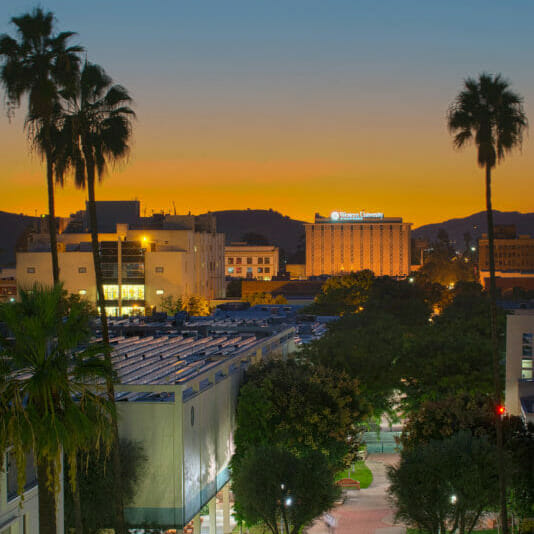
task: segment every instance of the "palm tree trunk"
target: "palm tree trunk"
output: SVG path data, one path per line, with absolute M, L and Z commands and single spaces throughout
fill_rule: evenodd
M 53 170 L 53 165 L 51 151 L 47 149 L 46 154 L 47 184 L 48 194 L 48 209 L 49 213 L 48 220 L 49 231 L 52 262 L 53 283 L 55 285 L 59 283 L 59 268 L 57 244 L 57 236 L 55 212 L 54 187 Z
M 74 489 L 73 487 L 73 501 L 75 517 L 75 530 L 76 534 L 83 534 L 83 523 L 81 507 L 80 488 L 78 473 L 76 471 L 76 484 Z
M 497 329 L 497 309 L 496 300 L 497 296 L 495 274 L 494 241 L 494 229 L 491 196 L 491 168 L 489 164 L 486 164 L 486 204 L 488 233 L 490 281 L 490 310 L 492 353 L 494 382 L 494 410 L 497 444 L 497 464 L 499 479 L 499 490 L 500 512 L 503 534 L 508 534 L 505 469 L 504 461 L 502 417 L 497 412 L 497 407 L 501 405 L 502 401 L 502 389 L 499 365 L 499 347 Z
M 95 194 L 95 164 L 90 150 L 84 150 L 86 162 L 88 193 L 88 203 L 91 233 L 92 247 L 97 293 L 97 300 L 100 310 L 100 318 L 102 329 L 102 339 L 105 346 L 109 348 L 109 334 L 107 318 L 105 310 L 105 299 L 103 290 L 102 273 L 99 249 Z M 124 510 L 122 494 L 122 475 L 119 445 L 118 420 L 115 416 L 113 424 L 114 441 L 112 449 L 113 475 L 113 490 L 116 522 L 115 527 L 117 534 L 126 534 L 126 528 L 124 518 Z M 115 400 L 114 385 L 111 378 L 106 382 L 108 399 L 114 404 Z M 111 359 L 110 352 L 106 351 L 105 356 L 111 367 Z
M 53 463 L 43 460 L 37 461 L 38 495 L 39 527 L 40 534 L 56 534 L 56 504 L 54 491 L 48 487 L 48 472 L 51 468 L 53 475 L 55 470 Z

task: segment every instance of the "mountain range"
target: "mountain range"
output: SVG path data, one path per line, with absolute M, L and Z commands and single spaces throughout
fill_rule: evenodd
M 226 234 L 226 244 L 241 241 L 246 233 L 262 234 L 271 243 L 284 249 L 291 262 L 291 256 L 304 246 L 304 222 L 293 219 L 273 210 L 249 210 L 229 210 L 212 212 L 216 217 L 218 231 Z M 428 239 L 432 241 L 436 239 L 438 231 L 443 228 L 448 234 L 450 242 L 460 250 L 464 245 L 464 234 L 469 233 L 473 242 L 487 232 L 486 215 L 483 211 L 463 218 L 457 218 L 422 226 L 412 230 L 412 237 Z M 13 266 L 15 262 L 15 247 L 17 241 L 25 229 L 35 221 L 36 217 L 0 211 L 0 266 Z M 529 234 L 534 237 L 534 213 L 527 213 L 494 211 L 494 224 L 515 224 L 518 234 Z

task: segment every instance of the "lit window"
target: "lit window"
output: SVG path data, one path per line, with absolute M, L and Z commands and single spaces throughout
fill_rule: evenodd
M 533 377 L 533 360 L 530 358 L 523 358 L 522 360 L 521 377 L 523 379 L 532 379 Z
M 164 290 L 158 289 L 157 291 L 156 289 L 156 294 L 158 295 L 162 295 L 164 294 Z
M 247 267 L 247 273 L 251 273 L 253 272 L 253 268 L 251 267 Z
M 79 291 L 79 295 L 85 295 L 87 294 L 87 290 L 83 289 L 82 289 L 80 290 Z
M 229 267 L 228 269 L 228 273 L 231 274 L 235 273 L 234 272 L 234 267 Z
M 260 266 L 257 270 L 258 273 L 263 273 L 263 268 L 261 267 Z
M 242 272 L 242 268 L 241 267 L 237 267 L 236 269 L 236 273 L 239 274 L 243 273 Z
M 79 274 L 82 274 L 87 273 L 87 268 L 85 267 L 79 267 L 78 270 Z
M 155 272 L 158 273 L 163 273 L 164 271 L 164 267 L 162 266 L 156 266 L 155 268 Z
M 118 285 L 103 285 L 104 296 L 105 300 L 118 300 L 119 290 Z
M 121 286 L 121 299 L 126 300 L 144 300 L 144 285 L 125 284 Z
M 27 269 L 27 273 L 30 274 L 36 273 L 35 272 L 35 267 L 28 267 Z

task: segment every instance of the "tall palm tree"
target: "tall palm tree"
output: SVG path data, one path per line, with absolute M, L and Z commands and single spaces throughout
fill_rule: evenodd
M 48 219 L 51 249 L 53 278 L 55 284 L 59 282 L 59 270 L 55 213 L 54 190 L 53 129 L 60 117 L 61 109 L 60 90 L 73 84 L 79 65 L 79 54 L 83 49 L 79 46 L 67 46 L 74 32 L 53 33 L 54 17 L 51 12 L 45 12 L 39 7 L 30 12 L 10 19 L 16 28 L 18 40 L 6 34 L 0 35 L 0 57 L 2 61 L 0 69 L 0 82 L 5 90 L 8 113 L 10 118 L 24 96 L 28 97 L 28 111 L 25 123 L 27 134 L 35 149 L 45 158 L 48 195 L 48 203 L 49 215 Z
M 99 243 L 95 195 L 95 179 L 103 180 L 108 164 L 116 163 L 128 155 L 132 128 L 132 120 L 136 116 L 130 105 L 132 100 L 128 92 L 124 87 L 114 84 L 112 80 L 101 67 L 86 61 L 79 78 L 76 91 L 71 93 L 65 92 L 65 97 L 68 104 L 61 133 L 63 139 L 58 160 L 57 172 L 60 181 L 67 170 L 73 170 L 77 187 L 88 189 L 88 205 L 98 304 L 102 328 L 102 337 L 105 344 L 109 343 L 108 325 L 106 316 Z M 121 533 L 125 531 L 120 475 L 121 474 L 117 423 L 115 421 L 115 442 L 113 450 L 113 462 L 117 487 L 114 492 L 116 503 L 117 530 Z M 110 402 L 114 400 L 114 383 L 109 379 L 107 388 Z
M 36 286 L 30 291 L 21 291 L 21 302 L 5 304 L 0 308 L 0 317 L 11 335 L 0 339 L 0 455 L 10 446 L 13 450 L 19 475 L 19 493 L 23 491 L 26 454 L 33 453 L 36 465 L 39 487 L 39 531 L 43 534 L 56 534 L 56 498 L 63 451 L 68 459 L 71 483 L 75 483 L 77 452 L 86 450 L 102 438 L 107 443 L 111 442 L 110 426 L 115 414 L 113 404 L 104 396 L 97 393 L 98 388 L 111 373 L 108 362 L 99 356 L 103 347 L 92 347 L 80 352 L 73 351 L 82 343 L 86 343 L 90 335 L 88 306 L 78 299 L 66 299 L 61 285 L 57 284 L 51 289 Z
M 503 447 L 502 421 L 496 410 L 502 404 L 502 383 L 500 373 L 497 328 L 496 293 L 494 247 L 494 231 L 491 192 L 491 173 L 498 163 L 504 159 L 505 155 L 521 144 L 523 134 L 527 126 L 527 119 L 523 109 L 523 98 L 510 89 L 510 83 L 499 74 L 493 75 L 482 72 L 477 79 L 467 78 L 464 82 L 464 86 L 448 110 L 448 129 L 454 136 L 454 146 L 460 149 L 473 140 L 477 148 L 477 161 L 479 166 L 485 169 L 486 205 L 489 247 L 490 291 L 490 305 L 494 388 L 495 416 L 498 452 L 501 519 L 504 534 L 508 532 L 506 501 L 506 488 Z

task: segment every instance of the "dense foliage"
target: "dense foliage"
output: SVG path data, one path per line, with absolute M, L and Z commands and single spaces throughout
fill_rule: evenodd
M 247 373 L 246 381 L 240 391 L 237 415 L 237 429 L 235 435 L 236 453 L 232 461 L 235 466 L 251 447 L 270 444 L 281 447 L 296 454 L 307 454 L 311 449 L 323 453 L 332 467 L 341 467 L 356 454 L 359 443 L 358 423 L 367 412 L 367 406 L 360 401 L 358 383 L 343 373 L 332 372 L 322 367 L 292 360 L 285 361 L 272 361 L 252 367 Z
M 332 506 L 339 494 L 339 489 L 334 483 L 332 470 L 325 456 L 319 452 L 311 450 L 304 455 L 299 455 L 271 444 L 266 444 L 249 448 L 239 463 L 234 467 L 232 477 L 232 487 L 236 502 L 235 508 L 238 519 L 244 519 L 250 526 L 262 523 L 266 525 L 273 534 L 278 534 L 280 523 L 283 523 L 282 531 L 288 534 L 296 534 L 303 527 Z
M 107 454 L 93 452 L 92 454 L 80 453 L 78 457 L 78 463 L 80 467 L 78 479 L 82 519 L 85 532 L 89 534 L 95 533 L 99 528 L 108 528 L 114 524 L 114 511 L 110 504 L 113 500 L 114 483 L 113 476 L 113 468 L 111 460 Z M 119 448 L 121 457 L 121 466 L 122 474 L 121 479 L 122 499 L 125 505 L 129 504 L 135 495 L 136 485 L 144 474 L 147 459 L 140 444 L 132 441 L 121 439 Z M 72 489 L 68 486 L 65 490 L 65 521 L 67 528 L 75 526 L 75 514 Z
M 200 296 L 180 297 L 175 297 L 170 295 L 161 297 L 160 306 L 161 310 L 171 315 L 184 311 L 193 316 L 207 316 L 211 313 L 209 303 L 205 298 Z

